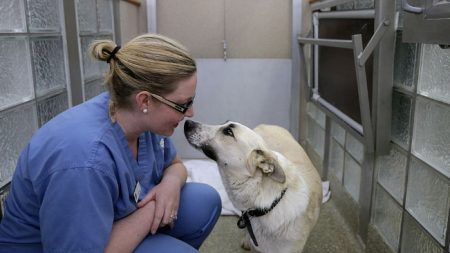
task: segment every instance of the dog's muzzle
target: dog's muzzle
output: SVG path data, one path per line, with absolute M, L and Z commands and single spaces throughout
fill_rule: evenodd
M 201 149 L 206 156 L 215 161 L 217 161 L 217 155 L 213 148 L 206 142 L 200 140 L 200 134 L 199 132 L 201 128 L 201 124 L 197 122 L 190 120 L 186 120 L 184 126 L 184 133 L 187 140 L 191 145 L 197 149 Z
M 200 123 L 190 120 L 186 120 L 184 124 L 184 132 L 185 136 L 189 143 L 195 147 L 195 148 L 199 148 L 200 146 L 199 136 L 198 132 L 197 132 L 200 127 Z

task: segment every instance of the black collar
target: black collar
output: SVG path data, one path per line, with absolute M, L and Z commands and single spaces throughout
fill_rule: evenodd
M 247 209 L 246 211 L 242 211 L 242 215 L 240 216 L 238 220 L 237 225 L 240 229 L 247 227 L 247 229 L 255 246 L 259 246 L 253 232 L 253 230 L 250 222 L 250 218 L 253 217 L 259 217 L 264 215 L 268 213 L 277 205 L 284 195 L 287 189 L 286 187 L 285 189 L 283 189 L 280 196 L 274 200 L 269 208 L 265 208 Z

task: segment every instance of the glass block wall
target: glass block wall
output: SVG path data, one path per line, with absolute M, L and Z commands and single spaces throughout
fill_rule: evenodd
M 450 252 L 449 245 L 450 175 L 450 50 L 433 44 L 414 44 L 402 42 L 402 22 L 401 1 L 397 1 L 397 35 L 395 53 L 391 132 L 392 132 L 390 154 L 375 157 L 373 162 L 374 172 L 372 203 L 370 210 L 370 226 L 382 239 L 387 252 L 415 253 L 426 252 Z M 334 200 L 341 202 L 343 198 L 336 195 L 337 191 L 336 187 L 340 187 L 356 206 L 360 207 L 361 172 L 368 169 L 366 163 L 371 161 L 364 157 L 363 145 L 359 137 L 332 117 L 326 116 L 319 106 L 311 102 L 307 106 L 307 123 L 306 150 L 321 173 L 323 178 L 330 180 Z M 339 10 L 363 9 L 370 5 L 369 1 L 351 1 L 338 7 Z M 345 217 L 345 211 L 338 207 Z M 355 234 L 361 232 L 355 228 Z
M 98 38 L 114 39 L 113 18 L 113 0 L 76 0 L 76 15 L 79 31 L 66 31 L 64 2 L 57 0 L 15 0 L 13 1 L 0 1 L 0 174 L 0 211 L 4 199 L 8 193 L 8 187 L 16 165 L 19 154 L 36 130 L 59 113 L 69 108 L 72 103 L 68 90 L 68 85 L 75 86 L 81 86 L 86 100 L 104 91 L 102 84 L 102 74 L 108 68 L 107 64 L 94 61 L 88 56 L 86 52 L 89 42 Z M 65 33 L 75 33 L 79 35 L 79 54 L 82 70 L 82 77 L 83 83 L 70 83 L 69 69 L 72 61 L 69 57 Z
M 372 219 L 375 227 L 383 237 L 394 252 L 444 252 L 448 235 L 450 158 L 450 100 L 450 50 L 442 49 L 439 45 L 402 43 L 401 38 L 402 33 L 400 28 L 397 32 L 394 81 L 392 133 L 392 146 L 390 155 L 377 158 L 376 162 L 377 174 L 375 198 L 380 199 L 383 195 L 387 196 L 391 208 L 387 208 L 388 201 L 375 201 Z M 393 216 L 397 217 L 395 224 L 389 221 Z
M 66 53 L 64 39 L 64 28 L 61 1 L 55 0 L 27 1 L 0 1 L 0 155 L 0 189 L 8 184 L 13 174 L 18 156 L 34 132 L 54 116 L 69 107 L 67 91 L 68 81 L 66 67 Z M 0 197 L 4 198 L 4 192 Z
M 442 49 L 439 45 L 402 43 L 402 22 L 398 23 L 394 76 L 392 130 L 392 146 L 390 155 L 377 158 L 376 162 L 377 174 L 375 198 L 379 200 L 384 195 L 390 198 L 390 208 L 386 208 L 388 201 L 375 202 L 372 218 L 375 227 L 394 252 L 444 252 L 448 235 L 450 156 L 450 98 L 450 50 Z M 396 216 L 396 223 L 388 221 Z

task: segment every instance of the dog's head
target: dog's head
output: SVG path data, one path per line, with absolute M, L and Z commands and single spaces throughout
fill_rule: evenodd
M 235 171 L 228 171 L 233 174 L 237 173 L 244 176 L 251 176 L 260 171 L 274 180 L 282 183 L 286 180 L 284 172 L 280 166 L 276 154 L 267 148 L 264 141 L 261 136 L 249 128 L 237 122 L 227 122 L 221 125 L 207 125 L 187 119 L 184 126 L 184 133 L 189 143 L 196 148 L 202 150 L 206 156 L 216 161 L 220 167 Z

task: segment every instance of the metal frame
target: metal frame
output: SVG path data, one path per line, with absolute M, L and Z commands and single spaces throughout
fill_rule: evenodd
M 313 44 L 319 46 L 335 47 L 338 48 L 353 49 L 354 55 L 355 68 L 357 77 L 358 92 L 359 98 L 359 103 L 361 111 L 362 126 L 358 123 L 348 117 L 338 109 L 320 97 L 318 90 L 318 82 L 316 77 L 315 79 L 316 85 L 314 86 L 312 99 L 328 109 L 337 115 L 345 122 L 357 130 L 360 134 L 364 136 L 364 140 L 366 151 L 370 153 L 374 153 L 374 137 L 370 109 L 365 68 L 365 64 L 370 55 L 371 55 L 386 31 L 386 26 L 390 25 L 389 20 L 384 20 L 377 28 L 365 49 L 363 49 L 361 35 L 353 35 L 351 40 L 322 39 L 298 37 L 298 42 L 301 44 Z M 314 18 L 318 18 L 316 14 Z M 317 20 L 313 23 L 317 24 Z M 314 56 L 317 57 L 317 52 Z M 317 64 L 317 59 L 314 63 Z
M 445 2 L 434 5 L 432 0 L 417 0 L 413 2 L 412 0 L 402 0 L 402 9 L 404 10 L 403 37 L 403 42 L 438 44 L 450 45 L 450 3 Z
M 77 5 L 76 1 L 63 1 L 65 25 L 68 58 L 69 60 L 69 74 L 70 84 L 68 88 L 70 96 L 69 100 L 70 100 L 71 105 L 76 105 L 83 102 L 83 95 L 82 84 L 83 80 L 82 76 L 81 61 L 79 54 L 79 42 L 77 24 L 77 20 L 76 11 Z
M 322 98 L 318 92 L 318 83 L 313 87 L 303 77 L 304 86 L 310 86 L 311 96 L 307 99 L 311 100 L 327 112 L 327 121 L 331 118 L 336 120 L 349 132 L 364 143 L 365 153 L 362 168 L 361 183 L 359 203 L 360 207 L 359 218 L 360 222 L 359 231 L 359 236 L 363 241 L 367 241 L 367 235 L 371 212 L 373 185 L 375 153 L 380 154 L 385 154 L 389 152 L 391 117 L 394 49 L 395 33 L 395 2 L 390 0 L 375 1 L 375 9 L 363 11 L 350 11 L 314 12 L 313 17 L 313 25 L 318 26 L 318 18 L 374 18 L 376 28 L 372 37 L 365 48 L 363 48 L 361 34 L 353 35 L 351 40 L 318 39 L 317 26 L 315 30 L 315 38 L 303 37 L 298 36 L 298 43 L 302 49 L 304 45 L 311 44 L 315 46 L 314 63 L 317 70 L 317 58 L 318 46 L 342 48 L 353 50 L 355 68 L 356 72 L 359 101 L 361 113 L 361 124 L 353 120 L 345 114 Z M 372 54 L 374 58 L 374 67 L 372 101 L 372 114 L 370 110 L 365 65 L 367 60 Z M 331 7 L 348 1 L 333 0 L 335 1 L 324 1 L 312 6 L 313 10 Z M 301 49 L 300 57 L 305 61 L 304 54 Z M 313 80 L 318 80 L 318 73 L 316 72 Z M 302 70 L 304 74 L 307 70 Z

